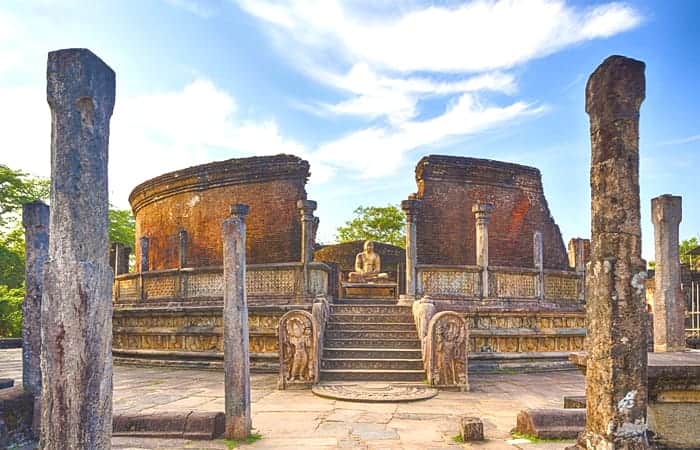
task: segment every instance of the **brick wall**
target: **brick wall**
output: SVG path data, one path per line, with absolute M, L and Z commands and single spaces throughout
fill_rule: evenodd
M 149 238 L 149 259 L 150 271 L 177 268 L 179 263 L 179 231 L 186 230 L 188 237 L 186 266 L 198 267 L 222 264 L 221 222 L 230 215 L 230 204 L 243 203 L 251 206 L 246 221 L 247 227 L 246 246 L 248 264 L 301 261 L 301 224 L 296 202 L 300 199 L 306 199 L 305 185 L 309 172 L 308 163 L 295 156 L 277 155 L 277 156 L 234 159 L 197 166 L 166 174 L 148 181 L 135 188 L 129 198 L 136 218 L 136 243 L 143 235 Z M 136 245 L 137 266 L 140 261 L 140 247 Z
M 471 209 L 476 200 L 493 203 L 494 209 L 489 225 L 489 265 L 524 267 L 534 267 L 533 256 L 533 233 L 540 230 L 543 236 L 544 266 L 551 269 L 568 269 L 567 253 L 558 227 L 551 216 L 543 191 L 540 172 L 535 168 L 509 163 L 473 158 L 431 155 L 421 159 L 416 168 L 417 198 L 422 200 L 422 205 L 417 217 L 417 251 L 419 264 L 473 265 L 476 261 L 475 240 L 475 220 Z

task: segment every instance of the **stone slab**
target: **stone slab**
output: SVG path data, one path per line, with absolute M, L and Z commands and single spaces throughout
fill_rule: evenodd
M 312 392 L 321 397 L 330 398 L 339 400 L 365 402 L 401 402 L 423 400 L 431 398 L 437 395 L 438 390 L 424 385 L 397 383 L 324 383 L 313 386 Z
M 14 379 L 10 378 L 0 378 L 0 389 L 5 389 L 10 388 L 14 386 Z
M 586 407 L 586 396 L 564 396 L 563 400 L 565 409 L 581 409 Z
M 462 416 L 460 419 L 460 436 L 464 442 L 481 441 L 484 439 L 483 423 L 480 418 L 476 417 L 468 416 Z
M 579 433 L 584 431 L 586 423 L 586 411 L 578 409 L 526 409 L 518 413 L 515 430 L 520 433 L 546 439 L 572 439 L 577 437 Z
M 160 411 L 151 413 L 125 413 L 115 414 L 113 418 L 113 436 L 151 437 L 156 438 L 202 439 L 207 440 L 214 439 L 222 436 L 224 431 L 225 417 L 223 412 L 173 411 Z
M 34 400 L 32 394 L 24 389 L 20 386 L 16 386 L 0 391 L 0 448 L 6 448 L 19 447 L 24 444 L 31 441 L 33 437 L 32 430 L 32 426 L 34 407 Z

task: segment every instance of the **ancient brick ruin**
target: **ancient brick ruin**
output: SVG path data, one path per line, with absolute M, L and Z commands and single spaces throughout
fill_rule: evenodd
M 463 157 L 431 155 L 421 159 L 416 168 L 416 181 L 418 188 L 415 198 L 423 202 L 417 220 L 417 242 L 418 264 L 471 265 L 476 264 L 475 219 L 470 206 L 478 201 L 494 204 L 494 209 L 489 228 L 489 256 L 491 265 L 530 268 L 534 267 L 532 249 L 535 230 L 543 234 L 544 267 L 548 269 L 568 269 L 567 255 L 559 229 L 551 215 L 544 194 L 539 169 L 505 162 Z

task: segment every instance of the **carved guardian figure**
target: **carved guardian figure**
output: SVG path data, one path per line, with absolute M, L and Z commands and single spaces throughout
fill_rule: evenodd
M 437 314 L 432 318 L 428 327 L 427 346 L 428 380 L 431 385 L 442 387 L 457 387 L 468 391 L 467 362 L 468 330 L 464 318 L 458 313 L 446 311 Z
M 295 310 L 287 312 L 279 321 L 279 347 L 280 363 L 278 387 L 283 390 L 291 385 L 307 386 L 315 382 L 316 338 L 315 325 L 312 315 L 305 311 Z

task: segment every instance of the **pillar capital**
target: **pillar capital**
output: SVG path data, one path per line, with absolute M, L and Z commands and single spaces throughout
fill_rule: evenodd
M 472 213 L 474 213 L 476 220 L 487 224 L 490 219 L 491 214 L 493 211 L 494 207 L 492 203 L 482 202 L 477 201 L 477 202 L 473 204 L 472 209 Z
M 48 227 L 49 215 L 49 206 L 41 200 L 35 200 L 31 202 L 23 204 L 22 225 L 26 228 L 32 226 L 46 224 Z
M 407 222 L 413 222 L 415 219 L 419 209 L 422 204 L 422 200 L 416 199 L 414 195 L 411 195 L 408 199 L 401 202 L 401 208 L 404 212 L 406 216 Z
M 681 222 L 682 218 L 682 197 L 666 194 L 651 199 L 652 221 L 655 224 L 663 222 L 670 224 L 677 224 Z
M 230 206 L 230 212 L 231 216 L 236 217 L 243 219 L 248 215 L 249 211 L 249 206 L 244 204 L 234 204 Z
M 586 101 L 585 110 L 591 116 L 591 120 L 601 119 L 606 122 L 610 119 L 622 116 L 638 116 L 641 104 L 645 98 L 645 64 L 641 61 L 617 55 L 613 55 L 607 58 L 593 73 L 588 80 L 586 88 Z
M 302 199 L 297 201 L 297 207 L 301 214 L 302 220 L 313 220 L 313 213 L 317 208 L 317 202 L 312 200 L 306 200 Z

